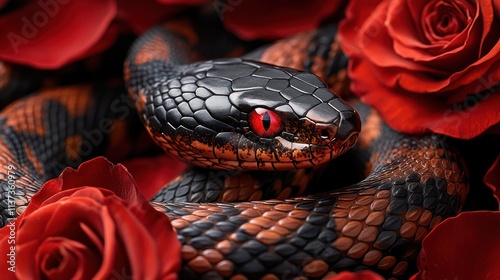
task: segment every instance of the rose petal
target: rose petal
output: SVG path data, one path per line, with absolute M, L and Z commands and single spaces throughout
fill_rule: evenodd
M 141 221 L 126 208 L 120 206 L 114 203 L 109 203 L 107 206 L 107 210 L 112 219 L 112 224 L 116 225 L 116 231 L 126 233 L 120 235 L 120 245 L 124 250 L 129 259 L 132 275 L 138 276 L 141 279 L 154 279 L 159 273 L 159 268 L 157 260 L 158 255 L 154 254 L 157 245 L 153 236 L 149 234 L 149 229 L 144 226 Z M 168 248 L 161 248 L 169 252 L 171 252 Z M 148 266 L 144 266 L 143 264 L 148 264 Z M 109 252 L 113 256 L 113 252 Z
M 0 17 L 0 26 L 9 33 L 5 36 L 0 36 L 0 59 L 7 61 L 28 65 L 39 68 L 53 69 L 83 57 L 103 36 L 116 13 L 116 3 L 112 0 L 91 0 L 87 1 L 33 1 L 12 12 Z
M 43 186 L 32 198 L 29 205 L 24 212 L 25 216 L 41 207 L 42 205 L 54 202 L 77 191 L 81 191 L 79 188 L 86 186 L 92 186 L 105 189 L 100 192 L 106 195 L 117 195 L 132 205 L 141 204 L 146 200 L 140 193 L 137 188 L 133 178 L 124 166 L 120 164 L 114 165 L 103 157 L 97 157 L 81 164 L 77 170 L 68 167 L 61 173 L 59 177 L 48 181 Z M 68 190 L 73 190 L 67 193 L 61 193 Z
M 431 131 L 453 137 L 464 139 L 470 139 L 479 135 L 500 121 L 500 111 L 496 109 L 500 106 L 500 89 L 495 90 L 493 93 L 485 94 L 483 100 L 472 106 L 478 99 L 470 96 L 463 104 L 465 110 L 459 110 L 460 107 L 447 104 L 440 99 L 430 96 L 425 96 L 414 94 L 402 94 L 399 92 L 390 90 L 384 87 L 374 86 L 378 83 L 368 68 L 358 67 L 357 63 L 351 62 L 350 71 L 356 72 L 355 78 L 356 82 L 361 77 L 366 80 L 366 83 L 355 83 L 351 85 L 353 91 L 361 95 L 361 100 L 377 109 L 383 119 L 394 129 L 408 134 L 423 133 Z M 374 85 L 367 94 L 366 84 Z
M 413 279 L 496 279 L 500 274 L 500 267 L 497 262 L 500 257 L 500 240 L 498 237 L 500 234 L 500 212 L 479 211 L 462 213 L 456 217 L 447 219 L 433 229 L 423 241 L 418 263 L 420 271 Z
M 165 154 L 160 156 L 144 158 L 140 158 L 129 160 L 123 163 L 135 180 L 141 193 L 149 200 L 162 188 L 169 182 L 178 175 L 186 168 L 186 164 L 172 157 Z
M 388 0 L 373 8 L 373 13 L 367 18 L 365 22 L 359 20 L 357 14 L 353 12 L 347 14 L 351 16 L 342 21 L 339 28 L 339 34 L 340 42 L 344 51 L 350 57 L 351 61 L 367 63 L 365 65 L 374 65 L 388 70 L 395 69 L 399 70 L 400 68 L 409 70 L 413 73 L 433 73 L 438 77 L 446 74 L 446 72 L 431 68 L 421 64 L 411 62 L 397 54 L 393 50 L 392 40 L 388 31 L 381 22 L 386 21 L 386 16 L 389 11 L 390 3 Z M 392 71 L 389 75 L 382 73 L 376 73 L 384 76 L 384 80 L 379 81 L 389 86 L 394 86 L 398 80 L 392 76 L 398 72 Z M 363 5 L 364 2 L 360 3 L 355 0 L 349 5 L 348 10 L 353 10 L 357 11 L 361 8 L 355 5 Z
M 226 3 L 219 1 L 214 2 L 215 8 L 226 28 L 242 38 L 249 40 L 258 39 L 272 39 L 285 37 L 302 31 L 306 31 L 317 27 L 319 23 L 327 17 L 333 15 L 343 2 L 339 0 L 318 0 L 305 2 L 298 0 L 280 0 L 271 2 L 259 1 L 241 1 L 230 1 Z
M 156 1 L 152 0 L 138 1 L 118 0 L 118 13 L 117 18 L 127 23 L 136 34 L 140 34 L 144 32 L 148 29 L 185 9 L 189 5 L 195 5 L 205 1 L 200 0 L 196 1 Z
M 122 273 L 114 270 L 117 268 L 125 270 L 125 273 L 131 274 L 130 270 L 130 266 L 127 260 L 126 249 L 119 243 L 120 233 L 112 214 L 108 206 L 114 204 L 107 200 L 106 207 L 100 208 L 100 216 L 102 217 L 103 231 L 101 235 L 104 241 L 104 247 L 102 253 L 103 260 L 100 268 L 94 277 L 97 279 L 104 279 L 112 277 L 114 272 Z M 133 230 L 132 232 L 125 232 L 128 234 L 134 234 Z M 140 223 L 136 225 L 140 228 Z
M 469 7 L 470 9 L 475 8 L 470 12 L 475 12 L 475 18 L 469 20 L 472 22 L 466 22 L 466 28 L 446 41 L 438 43 L 432 42 L 428 42 L 419 33 L 423 32 L 421 25 L 422 18 L 426 16 L 424 13 L 432 6 L 431 11 L 435 12 L 434 3 L 443 3 L 440 1 L 432 1 L 418 5 L 404 1 L 396 1 L 391 3 L 392 9 L 400 12 L 389 12 L 387 19 L 387 26 L 388 32 L 394 41 L 394 52 L 406 59 L 420 63 L 430 67 L 446 71 L 450 68 L 453 72 L 462 69 L 476 60 L 481 48 L 481 37 L 482 31 L 481 27 L 479 7 Z M 459 51 L 464 58 L 457 62 L 454 56 Z M 404 12 L 410 10 L 415 14 L 413 18 Z M 451 60 L 453 63 L 447 63 Z
M 65 203 L 57 203 L 47 204 L 28 215 L 24 216 L 22 220 L 18 221 L 21 229 L 29 225 L 35 228 L 40 228 L 40 230 L 33 232 L 23 231 L 23 235 L 19 236 L 28 240 L 32 240 L 44 235 L 45 233 L 49 231 L 48 227 L 51 226 L 50 231 L 52 233 L 65 232 L 66 237 L 70 235 L 77 239 L 81 238 L 84 232 L 81 229 L 76 222 L 68 223 L 62 223 L 61 221 L 66 219 L 70 214 L 77 218 L 90 224 L 100 224 L 95 222 L 100 219 L 99 214 L 100 203 L 91 198 L 75 196 L 71 196 L 61 201 Z M 102 228 L 92 228 L 102 233 Z M 96 193 L 100 191 L 94 188 L 93 188 Z
M 497 158 L 491 167 L 490 167 L 485 176 L 484 179 L 485 184 L 491 189 L 499 205 L 499 211 L 500 209 L 500 155 L 498 155 Z
M 129 208 L 149 231 L 151 236 L 161 236 L 161 239 L 157 238 L 157 248 L 161 248 L 157 257 L 158 261 L 162 264 L 161 271 L 162 279 L 177 279 L 177 276 L 173 272 L 180 270 L 181 263 L 180 250 L 181 246 L 173 229 L 169 221 L 164 214 L 156 211 L 150 211 L 151 206 L 147 201 L 141 207 L 137 206 Z
M 70 168 L 66 168 L 61 174 L 58 179 L 63 187 L 62 190 L 72 189 L 84 186 L 90 186 L 107 189 L 131 204 L 138 202 L 142 202 L 142 197 L 136 190 L 136 184 L 132 176 L 124 166 L 120 164 L 114 165 L 105 158 L 103 157 L 97 157 L 81 164 L 77 170 Z
M 491 1 L 493 2 L 493 6 L 496 18 L 500 18 L 500 2 L 498 1 Z

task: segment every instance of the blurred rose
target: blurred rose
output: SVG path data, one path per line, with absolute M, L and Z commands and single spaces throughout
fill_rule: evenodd
M 2 28 L 0 39 L 0 60 L 21 64 L 43 69 L 54 69 L 83 58 L 99 53 L 112 45 L 121 31 L 130 29 L 137 33 L 141 33 L 191 5 L 205 3 L 205 0 L 190 1 L 174 0 L 168 0 L 156 1 L 152 0 L 138 1 L 114 0 L 39 0 L 20 3 L 16 1 L 6 1 L 0 2 L 0 13 L 0 24 Z
M 262 1 L 254 1 L 233 0 L 229 1 L 215 1 L 214 4 L 216 10 L 227 29 L 233 32 L 242 38 L 250 40 L 255 39 L 272 39 L 281 38 L 292 35 L 299 32 L 311 30 L 318 26 L 321 21 L 335 14 L 343 4 L 343 0 L 314 0 L 310 1 L 294 0 Z
M 229 30 L 246 39 L 273 39 L 287 36 L 317 27 L 319 23 L 335 14 L 345 3 L 341 0 L 328 1 L 322 0 L 315 0 L 305 3 L 301 1 L 281 1 L 271 3 L 262 1 L 217 1 L 213 2 L 206 0 L 153 0 L 137 1 L 115 0 L 92 0 L 88 1 L 78 0 L 39 0 L 20 3 L 15 1 L 0 1 L 0 24 L 3 28 L 0 38 L 0 60 L 21 64 L 43 69 L 55 69 L 72 62 L 101 52 L 112 45 L 120 32 L 132 32 L 139 34 L 192 6 L 201 6 L 213 8 Z
M 107 30 L 116 14 L 117 6 L 115 0 L 93 0 L 85 1 L 51 0 L 42 0 L 38 1 L 28 1 L 23 5 L 0 15 L 0 26 L 2 26 L 2 33 L 0 37 L 0 60 L 23 64 L 39 68 L 55 68 L 89 55 L 97 53 L 109 47 L 116 37 L 118 30 Z M 8 4 L 14 5 L 14 0 Z

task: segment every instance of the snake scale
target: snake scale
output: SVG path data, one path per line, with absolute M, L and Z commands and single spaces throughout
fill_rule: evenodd
M 75 166 L 85 159 L 104 154 L 113 158 L 138 153 L 136 145 L 144 134 L 137 124 L 143 122 L 147 131 L 163 150 L 193 164 L 189 169 L 156 195 L 151 203 L 170 218 L 182 244 L 183 266 L 180 279 L 316 279 L 337 271 L 370 269 L 390 278 L 406 277 L 412 272 L 422 239 L 439 221 L 459 213 L 468 190 L 465 167 L 446 139 L 437 135 L 410 136 L 401 134 L 386 126 L 374 111 L 359 103 L 353 108 L 330 90 L 324 79 L 334 88 L 339 68 L 346 61 L 333 38 L 331 28 L 297 35 L 239 58 L 226 58 L 192 63 L 188 49 L 197 42 L 195 32 L 186 26 L 175 31 L 165 25 L 156 28 L 139 38 L 131 49 L 125 65 L 125 80 L 132 103 L 125 95 L 121 85 L 82 85 L 43 90 L 11 104 L 0 113 L 0 174 L 2 222 L 8 217 L 6 166 L 13 165 L 16 169 L 16 211 L 22 212 L 31 197 L 47 179 L 57 176 L 64 166 Z M 325 163 L 341 154 L 364 157 L 366 179 L 335 190 L 335 178 L 347 175 L 324 168 Z M 308 191 L 313 184 L 320 184 L 321 193 L 312 194 Z M 310 179 L 319 174 L 327 178 L 318 183 L 311 183 Z M 320 76 L 315 75 L 291 68 L 308 70 Z

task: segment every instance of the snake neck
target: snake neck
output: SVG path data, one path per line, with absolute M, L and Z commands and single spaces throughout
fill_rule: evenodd
M 321 172 L 321 168 L 313 168 L 278 172 L 225 170 L 213 170 L 197 167 L 190 167 L 156 194 L 152 201 L 159 202 L 192 202 L 197 203 L 220 202 L 236 202 L 253 201 L 273 199 L 285 199 L 304 195 L 314 178 Z
M 131 47 L 124 65 L 124 77 L 131 97 L 134 102 L 138 100 L 141 90 L 150 89 L 159 83 L 179 76 L 183 70 L 189 70 L 187 64 L 195 61 L 225 57 L 234 57 L 246 53 L 248 48 L 253 48 L 257 44 L 245 42 L 225 30 L 217 14 L 210 12 L 206 12 L 193 17 L 182 16 L 152 29 L 137 39 Z
M 189 40 L 181 35 L 170 32 L 162 27 L 157 27 L 150 31 L 135 42 L 130 51 L 124 67 L 124 74 L 127 86 L 129 90 L 129 94 L 133 101 L 137 103 L 140 99 L 141 94 L 143 99 L 147 91 L 151 89 L 160 82 L 179 76 L 181 69 L 180 65 L 186 64 L 190 61 L 186 51 L 179 51 L 189 49 Z M 129 78 L 133 75 L 134 79 Z

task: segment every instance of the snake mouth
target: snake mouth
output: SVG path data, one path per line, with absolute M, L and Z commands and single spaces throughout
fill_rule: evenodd
M 300 169 L 312 167 L 326 163 L 344 152 L 353 146 L 356 142 L 358 137 L 358 132 L 353 133 L 345 140 L 336 139 L 331 141 L 328 145 L 318 145 L 307 143 L 299 143 L 290 141 L 278 136 L 273 139 L 271 145 L 252 145 L 251 142 L 242 143 L 240 139 L 240 145 L 237 151 L 237 158 L 231 159 L 212 159 L 208 160 L 213 164 L 211 168 L 233 168 L 248 170 L 266 170 L 271 171 L 275 170 L 279 171 Z
M 356 143 L 359 133 L 353 131 L 345 140 L 337 138 L 332 139 L 327 145 L 320 145 L 301 143 L 294 143 L 279 137 L 276 138 L 274 142 L 276 157 L 281 160 L 275 165 L 278 166 L 282 163 L 284 164 L 283 168 L 292 162 L 297 169 L 302 168 L 306 168 L 319 165 L 325 163 L 342 154 L 349 149 Z
M 158 145 L 168 153 L 189 163 L 200 167 L 221 170 L 246 170 L 279 171 L 302 169 L 312 167 L 326 163 L 349 149 L 357 140 L 358 133 L 353 133 L 345 140 L 336 139 L 331 141 L 328 145 L 317 145 L 309 143 L 300 143 L 289 141 L 279 136 L 275 137 L 268 143 L 257 143 L 240 134 L 234 133 L 233 136 L 225 139 L 232 139 L 225 143 L 209 144 L 197 140 L 187 141 L 181 137 L 174 139 L 163 133 L 159 134 L 153 133 L 149 131 Z M 183 147 L 186 149 L 178 149 L 178 147 Z

